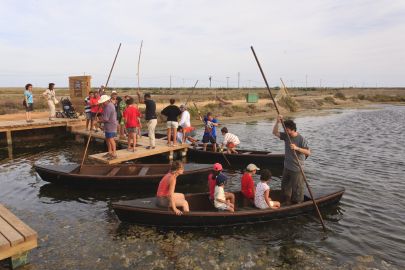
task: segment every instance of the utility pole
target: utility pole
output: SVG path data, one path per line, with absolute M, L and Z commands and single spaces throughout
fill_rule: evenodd
M 210 74 L 209 79 L 209 88 L 211 88 L 211 86 L 212 76 Z
M 229 75 L 227 78 L 226 76 L 227 82 L 227 88 L 229 88 L 229 77 L 230 79 Z
M 183 80 L 183 87 L 182 85 L 183 89 L 185 85 L 185 79 L 183 77 L 182 82 Z
M 170 90 L 172 87 L 172 75 L 170 75 Z
M 238 72 L 238 90 L 240 87 L 240 72 Z
M 305 78 L 306 78 L 305 86 L 307 89 L 308 85 L 307 86 L 308 79 L 308 75 L 306 74 Z

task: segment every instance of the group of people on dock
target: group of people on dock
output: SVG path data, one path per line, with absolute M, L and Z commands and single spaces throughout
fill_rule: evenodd
M 278 126 L 284 120 L 280 114 L 273 128 L 273 135 L 284 141 L 285 145 L 285 156 L 281 187 L 282 199 L 284 205 L 299 203 L 304 202 L 304 176 L 301 170 L 305 160 L 311 153 L 305 138 L 298 133 L 295 122 L 291 120 L 284 121 L 285 132 L 280 132 Z M 242 198 L 249 203 L 260 209 L 277 209 L 281 207 L 280 201 L 272 200 L 270 196 L 270 189 L 269 185 L 272 175 L 269 169 L 263 169 L 260 174 L 260 180 L 255 187 L 253 177 L 260 169 L 254 164 L 249 164 L 246 168 L 240 182 Z M 175 192 L 177 177 L 183 173 L 184 169 L 181 162 L 177 161 L 172 163 L 170 172 L 163 177 L 159 184 L 156 196 L 157 198 L 157 206 L 162 207 L 168 207 L 177 215 L 189 212 L 190 207 L 183 194 Z M 209 200 L 215 208 L 221 211 L 227 211 L 234 212 L 236 208 L 235 194 L 231 192 L 225 192 L 224 188 L 228 177 L 223 172 L 223 166 L 219 163 L 215 163 L 211 172 L 208 176 L 208 180 Z M 179 210 L 180 207 L 183 211 Z
M 33 85 L 29 83 L 25 85 L 24 96 L 23 105 L 25 109 L 26 113 L 26 122 L 29 123 L 34 122 L 34 121 L 31 114 L 34 110 L 34 106 Z M 49 118 L 50 121 L 53 121 L 56 116 L 56 106 L 59 102 L 56 97 L 55 89 L 54 88 L 55 84 L 53 83 L 49 83 L 48 87 L 42 94 L 46 101 L 50 111 Z

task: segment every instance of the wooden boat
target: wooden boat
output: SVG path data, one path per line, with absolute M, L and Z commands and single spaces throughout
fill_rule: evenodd
M 186 199 L 189 203 L 190 207 L 190 212 L 180 216 L 176 216 L 173 211 L 167 208 L 162 208 L 155 205 L 155 197 L 127 201 L 122 201 L 112 204 L 113 209 L 121 221 L 129 222 L 146 225 L 169 227 L 198 227 L 221 226 L 231 226 L 246 223 L 256 223 L 314 212 L 314 206 L 312 201 L 307 194 L 303 203 L 286 206 L 276 209 L 258 209 L 248 204 L 239 192 L 235 192 L 237 207 L 234 213 L 226 211 L 219 211 L 214 208 L 208 197 L 208 193 L 199 193 L 186 195 Z M 329 189 L 313 189 L 314 197 L 319 208 L 338 203 L 344 192 L 344 188 Z M 280 200 L 281 190 L 272 190 L 271 195 L 272 199 L 276 200 Z
M 41 165 L 35 164 L 34 168 L 43 180 L 51 183 L 75 186 L 84 186 L 116 188 L 132 187 L 140 185 L 157 185 L 161 179 L 169 170 L 171 164 L 121 164 L 108 166 L 106 165 L 84 165 L 79 173 L 80 164 L 58 165 Z M 212 167 L 210 164 L 187 164 L 184 164 L 184 174 L 178 177 L 178 184 L 190 183 L 194 183 L 200 180 L 205 181 Z
M 224 157 L 224 154 L 233 167 L 237 166 L 240 168 L 245 168 L 248 164 L 253 163 L 259 167 L 271 169 L 278 168 L 282 168 L 284 163 L 284 153 L 273 153 L 269 151 L 262 151 L 243 149 L 237 149 L 238 154 L 232 154 L 217 152 L 213 152 L 210 144 L 207 145 L 207 151 L 203 151 L 203 144 L 199 144 L 195 147 L 190 146 L 187 152 L 187 157 L 189 157 L 191 161 L 201 163 L 214 163 L 218 162 L 227 167 L 227 163 Z M 156 134 L 156 138 L 167 139 L 166 134 Z

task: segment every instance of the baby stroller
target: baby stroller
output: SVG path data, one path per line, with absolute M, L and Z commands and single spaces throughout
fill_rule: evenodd
M 61 118 L 78 118 L 78 116 L 69 98 L 67 97 L 63 98 L 61 98 L 61 102 L 62 109 L 63 111 L 57 113 L 56 117 Z

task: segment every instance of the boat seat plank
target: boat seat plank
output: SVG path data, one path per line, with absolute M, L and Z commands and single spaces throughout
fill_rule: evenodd
M 253 152 L 244 152 L 241 154 L 246 155 L 251 154 Z
M 11 246 L 15 246 L 20 243 L 24 242 L 24 237 L 17 231 L 6 221 L 1 217 L 0 218 L 0 233 L 9 241 Z
M 2 205 L 0 203 L 0 216 L 8 223 L 12 225 L 12 227 L 22 235 L 26 241 L 37 238 L 37 234 L 34 230 L 24 223 L 17 217 Z
M 140 176 L 145 176 L 149 169 L 149 167 L 142 167 L 139 173 L 137 174 Z
M 5 250 L 9 248 L 10 247 L 10 243 L 1 233 L 0 235 L 0 253 L 3 250 Z
M 115 176 L 121 168 L 120 167 L 116 167 L 112 169 L 106 176 Z

